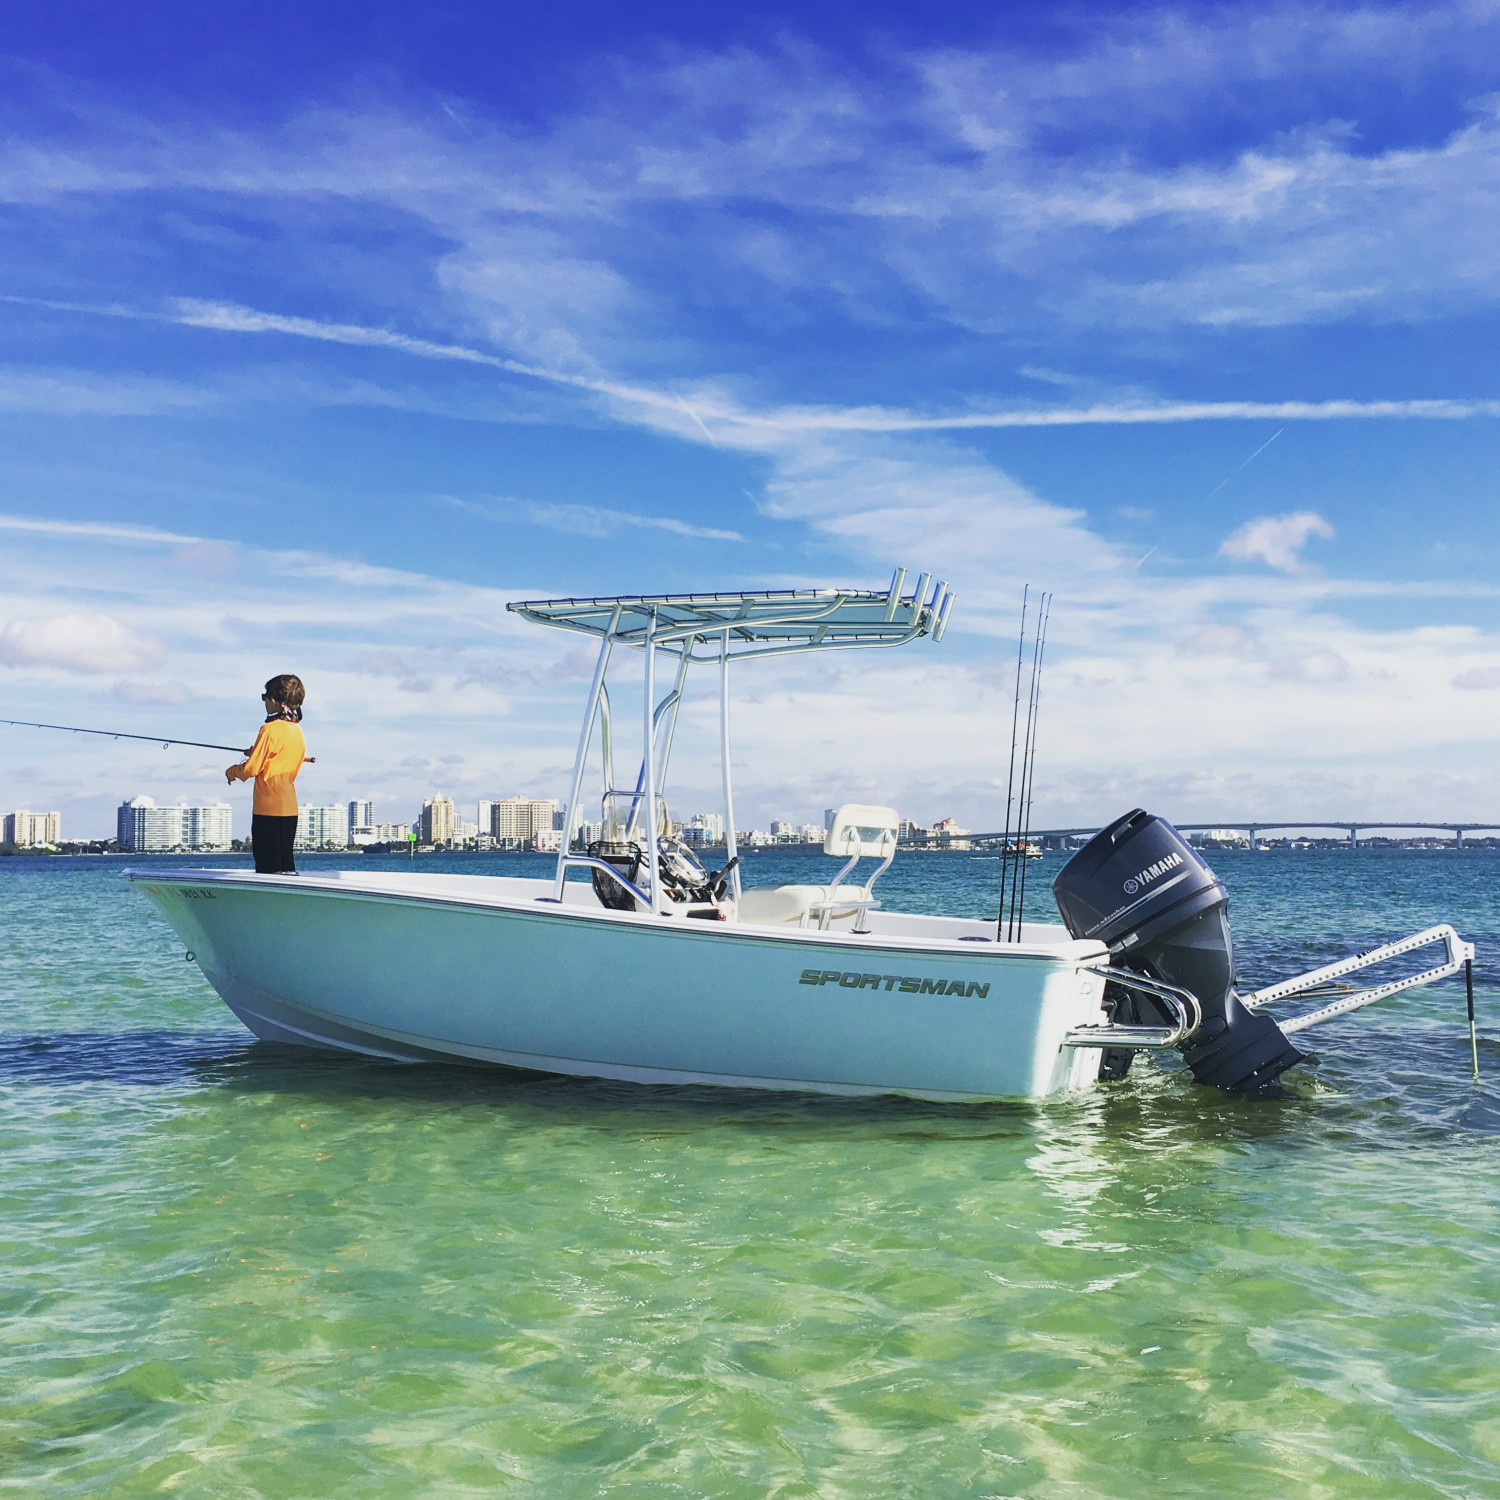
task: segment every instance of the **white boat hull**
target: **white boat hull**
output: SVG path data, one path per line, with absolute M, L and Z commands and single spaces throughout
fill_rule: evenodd
M 655 1083 L 704 1083 L 850 1094 L 890 1093 L 945 1100 L 1036 1097 L 1089 1084 L 1098 1076 L 1099 1051 L 1062 1044 L 1069 1029 L 1101 1022 L 1103 948 L 1046 928 L 1011 946 L 976 940 L 985 924 L 884 914 L 871 935 L 706 922 L 603 910 L 585 885 L 569 885 L 566 904 L 550 902 L 551 882 L 484 877 L 348 872 L 278 878 L 234 870 L 128 870 L 126 874 L 157 903 L 222 999 L 257 1036 L 272 1040 L 408 1060 L 467 1060 L 560 1073 Z

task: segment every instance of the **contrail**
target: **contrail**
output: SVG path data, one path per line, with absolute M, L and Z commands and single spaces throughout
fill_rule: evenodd
M 1205 498 L 1205 502 L 1221 490 L 1279 437 L 1285 429 L 1283 428 L 1275 433 L 1259 447 L 1235 470 L 1211 490 Z

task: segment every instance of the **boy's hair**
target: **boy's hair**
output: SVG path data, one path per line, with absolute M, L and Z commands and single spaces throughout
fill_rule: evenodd
M 272 699 L 295 711 L 300 710 L 305 698 L 305 688 L 300 679 L 292 674 L 281 674 L 267 681 L 264 690 Z

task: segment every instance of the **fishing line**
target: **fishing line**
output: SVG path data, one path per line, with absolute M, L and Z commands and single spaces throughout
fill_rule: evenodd
M 222 750 L 241 755 L 249 755 L 250 749 L 157 736 L 32 722 L 0 719 L 0 724 L 21 727 L 32 727 L 48 730 L 96 735 L 118 739 L 129 739 L 161 744 L 164 749 L 171 744 Z

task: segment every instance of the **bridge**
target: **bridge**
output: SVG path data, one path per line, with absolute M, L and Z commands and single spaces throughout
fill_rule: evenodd
M 1352 848 L 1358 846 L 1360 832 L 1430 830 L 1451 834 L 1460 848 L 1465 833 L 1500 832 L 1500 825 L 1467 822 L 1374 822 L 1359 820 L 1320 821 L 1316 820 L 1294 820 L 1277 822 L 1223 819 L 1201 824 L 1173 823 L 1183 834 L 1228 831 L 1245 832 L 1252 847 L 1256 847 L 1259 835 L 1266 831 L 1329 829 L 1347 833 Z M 901 839 L 902 848 L 943 847 L 958 843 L 1001 843 L 1019 838 L 1019 831 L 1009 832 L 942 833 Z M 1027 841 L 1054 838 L 1089 838 L 1098 833 L 1104 825 L 1091 825 L 1086 827 L 1027 830 Z

